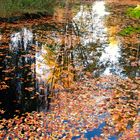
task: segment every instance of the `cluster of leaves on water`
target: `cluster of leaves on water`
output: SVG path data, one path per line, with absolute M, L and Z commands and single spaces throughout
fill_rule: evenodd
M 20 117 L 15 116 L 14 119 L 2 119 L 0 122 L 0 139 L 6 138 L 13 139 L 17 138 L 22 139 L 63 139 L 71 139 L 75 136 L 79 136 L 82 140 L 86 139 L 85 134 L 88 130 L 90 133 L 93 129 L 98 127 L 100 123 L 106 121 L 106 126 L 100 139 L 102 140 L 106 139 L 110 136 L 117 134 L 122 133 L 122 138 L 128 137 L 129 139 L 138 138 L 138 126 L 139 118 L 137 115 L 137 107 L 139 103 L 138 99 L 139 95 L 138 90 L 139 78 L 134 83 L 131 79 L 126 80 L 122 80 L 115 76 L 108 76 L 108 78 L 104 77 L 95 79 L 91 78 L 91 76 L 88 72 L 84 77 L 83 81 L 76 82 L 71 91 L 62 91 L 58 93 L 60 94 L 55 95 L 51 104 L 51 111 L 46 113 L 42 112 L 38 113 L 37 112 L 27 113 Z M 117 81 L 118 81 L 119 86 L 112 89 Z M 104 114 L 109 111 L 110 116 Z M 99 119 L 99 116 L 101 116 L 103 115 L 102 119 Z M 131 90 L 129 88 L 131 84 Z
M 139 81 L 140 83 L 139 77 L 138 79 L 133 81 L 134 80 L 128 79 L 126 80 L 118 79 L 118 81 L 117 85 L 114 90 L 114 94 L 111 98 L 112 102 L 111 101 L 108 105 L 109 110 L 112 120 L 108 119 L 108 123 L 111 125 L 114 125 L 115 131 L 115 133 L 122 132 L 124 133 L 123 138 L 129 137 L 133 138 L 137 137 L 138 131 L 137 126 L 138 128 L 138 123 L 139 119 L 138 114 L 138 107 L 139 103 L 138 99 L 139 93 Z
M 80 82 L 75 83 L 76 86 L 73 86 L 73 92 L 64 92 L 61 91 L 59 94 L 55 96 L 53 101 L 51 104 L 51 112 L 43 113 L 44 112 L 39 113 L 35 112 L 31 113 L 27 113 L 23 116 L 19 118 L 17 116 L 13 119 L 5 120 L 6 119 L 1 120 L 0 127 L 0 138 L 20 138 L 29 139 L 34 138 L 59 139 L 63 138 L 64 139 L 70 139 L 74 136 L 79 136 L 85 133 L 88 128 L 89 131 L 99 126 L 97 125 L 103 121 L 97 121 L 98 116 L 99 115 L 106 111 L 105 106 L 105 99 L 104 101 L 96 102 L 96 98 L 102 99 L 101 96 L 103 97 L 101 92 L 105 90 L 103 89 L 98 89 L 98 86 L 91 86 L 93 85 L 100 84 L 98 83 L 100 82 L 93 79 L 90 80 L 90 82 L 88 78 L 86 81 Z M 105 82 L 106 80 L 104 78 L 99 81 Z M 94 96 L 90 93 L 94 92 Z M 97 111 L 98 115 L 94 115 Z M 4 125 L 8 122 L 8 126 Z M 100 106 L 102 109 L 99 111 Z M 8 131 L 5 130 L 8 129 Z

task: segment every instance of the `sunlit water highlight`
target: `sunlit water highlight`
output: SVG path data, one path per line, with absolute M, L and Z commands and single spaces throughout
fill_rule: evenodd
M 19 48 L 19 44 L 22 44 L 23 42 L 24 48 L 25 51 L 27 49 L 27 45 L 30 44 L 32 44 L 33 38 L 33 33 L 29 30 L 28 30 L 25 28 L 23 28 L 22 31 L 15 33 L 14 32 L 11 36 L 11 45 L 10 49 L 13 50 L 18 50 Z
M 104 66 L 103 67 L 105 68 L 103 73 L 102 74 L 102 75 L 106 75 L 115 74 L 121 76 L 122 69 L 119 65 L 119 60 L 121 56 L 121 49 L 120 51 L 121 44 L 119 40 L 115 37 L 111 37 L 105 24 L 105 17 L 109 15 L 109 12 L 107 12 L 105 6 L 105 2 L 103 1 L 97 1 L 93 3 L 91 11 L 86 7 L 85 6 L 81 6 L 80 10 L 74 18 L 75 21 L 78 25 L 80 30 L 84 30 L 85 31 L 82 36 L 81 39 L 82 44 L 86 46 L 87 45 L 90 43 L 99 43 L 102 47 L 103 51 L 100 53 L 102 53 L 98 63 L 98 67 Z M 89 61 L 89 63 L 91 62 L 93 61 Z M 88 54 L 91 55 L 93 54 Z

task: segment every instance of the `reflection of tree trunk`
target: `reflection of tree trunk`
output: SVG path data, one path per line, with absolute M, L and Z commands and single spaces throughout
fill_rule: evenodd
M 21 87 L 22 91 L 22 98 L 21 99 L 22 103 L 22 107 L 25 112 L 26 109 L 26 105 L 25 107 L 26 101 L 26 93 L 25 89 L 26 85 L 25 87 L 25 81 L 23 81 L 22 84 L 22 89 Z M 25 63 L 25 59 L 22 55 L 21 58 L 22 56 L 22 71 L 21 69 L 22 73 L 22 79 L 25 80 L 26 79 L 25 75 L 25 71 L 24 67 Z M 19 43 L 20 52 L 21 50 L 21 56 L 22 54 L 24 51 L 24 43 L 23 38 L 22 36 L 21 45 L 21 47 Z
M 62 44 L 60 47 L 60 52 L 58 58 L 58 63 L 61 67 L 63 63 L 64 48 L 65 47 L 63 43 Z
M 36 53 L 36 47 L 34 46 L 31 47 L 31 52 L 33 52 L 33 58 L 31 59 L 30 57 L 31 63 L 30 61 L 30 66 L 33 65 L 35 66 L 32 68 L 31 66 L 31 69 L 30 69 L 33 76 L 32 75 L 31 80 L 33 77 L 33 85 L 32 85 L 34 89 L 33 93 L 34 91 L 34 95 L 31 96 L 34 96 L 34 99 L 32 104 L 34 105 L 31 105 L 35 107 L 32 109 L 36 110 L 38 105 L 37 104 L 37 99 L 38 101 L 36 94 L 37 90 L 36 87 L 37 89 L 36 85 L 37 81 L 36 80 L 36 65 L 35 67 L 36 61 L 36 55 L 35 57 Z M 36 38 L 34 31 L 33 34 L 33 40 L 32 45 L 35 44 L 35 36 Z M 32 70 L 33 69 L 33 73 Z
M 47 90 L 48 95 L 47 93 L 47 99 L 48 103 L 47 106 L 47 110 L 51 109 L 50 108 L 51 99 L 50 94 L 51 94 L 50 91 L 51 93 L 50 85 L 48 85 Z

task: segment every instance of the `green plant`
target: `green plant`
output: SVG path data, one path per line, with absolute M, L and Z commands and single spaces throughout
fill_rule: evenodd
M 127 15 L 129 15 L 131 17 L 138 18 L 139 20 L 140 16 L 140 5 L 136 6 L 138 7 L 132 8 L 132 7 L 127 9 L 127 13 L 126 11 Z
M 119 35 L 125 36 L 135 33 L 140 33 L 140 27 L 135 27 L 129 26 L 125 28 L 119 32 Z

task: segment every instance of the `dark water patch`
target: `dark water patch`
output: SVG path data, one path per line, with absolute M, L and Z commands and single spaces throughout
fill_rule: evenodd
M 36 14 L 30 13 L 26 13 L 20 16 L 15 16 L 7 18 L 4 18 L 0 17 L 0 22 L 3 23 L 3 22 L 8 23 L 14 23 L 18 21 L 22 21 L 29 20 L 39 19 L 45 17 L 51 17 L 51 15 L 49 15 L 45 12 L 41 13 L 42 12 L 37 12 Z

